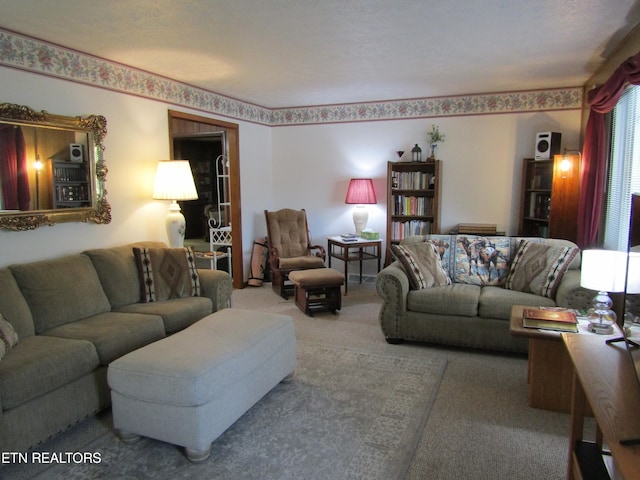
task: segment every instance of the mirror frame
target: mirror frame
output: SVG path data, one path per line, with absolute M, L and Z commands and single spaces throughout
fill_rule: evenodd
M 95 189 L 93 195 L 91 207 L 86 207 L 57 210 L 53 209 L 45 210 L 33 210 L 21 212 L 0 213 L 0 228 L 16 231 L 31 230 L 43 226 L 52 226 L 59 223 L 70 222 L 90 222 L 98 224 L 107 224 L 111 222 L 111 208 L 106 198 L 107 192 L 105 186 L 108 169 L 105 164 L 103 140 L 107 133 L 107 122 L 104 116 L 96 115 L 80 116 L 74 117 L 51 114 L 43 110 L 38 112 L 27 106 L 7 103 L 1 103 L 0 108 L 0 122 L 65 129 L 86 132 L 92 136 L 93 154 L 89 156 L 91 163 L 92 179 Z

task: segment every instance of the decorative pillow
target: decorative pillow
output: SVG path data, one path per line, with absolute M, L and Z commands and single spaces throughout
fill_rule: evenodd
M 145 248 L 133 247 L 134 253 L 139 270 L 142 294 L 141 301 L 145 303 L 192 296 L 198 296 L 200 292 L 200 282 L 195 263 L 195 257 L 192 248 Z
M 8 321 L 3 318 L 0 313 L 0 360 L 4 357 L 6 353 L 10 351 L 18 342 L 18 336 L 13 327 Z
M 399 260 L 407 274 L 412 289 L 416 290 L 436 286 L 448 285 L 452 282 L 443 267 L 436 246 L 430 242 L 424 242 L 410 245 L 392 245 L 391 249 L 395 257 Z
M 502 285 L 509 272 L 511 245 L 511 237 L 492 236 L 456 235 L 454 278 L 455 282 L 480 286 L 487 285 Z
M 563 247 L 540 244 L 522 240 L 515 254 L 505 286 L 508 289 L 535 294 L 554 299 L 559 285 L 565 272 L 579 251 L 577 247 Z

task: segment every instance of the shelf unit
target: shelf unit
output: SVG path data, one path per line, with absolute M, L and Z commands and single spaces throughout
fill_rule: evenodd
M 89 179 L 90 168 L 88 162 L 52 161 L 53 204 L 53 208 L 74 208 L 87 207 L 91 206 L 91 185 Z
M 523 236 L 538 236 L 548 238 L 560 238 L 575 241 L 577 237 L 577 215 L 578 211 L 580 159 L 579 155 L 556 155 L 552 160 L 536 160 L 532 158 L 523 158 L 523 166 L 519 222 L 518 235 Z M 561 165 L 565 158 L 570 159 L 566 169 L 562 169 Z
M 440 205 L 441 160 L 422 162 L 388 162 L 387 181 L 387 248 L 385 260 L 385 265 L 389 264 L 392 258 L 390 246 L 411 235 L 423 235 L 435 233 L 439 233 Z

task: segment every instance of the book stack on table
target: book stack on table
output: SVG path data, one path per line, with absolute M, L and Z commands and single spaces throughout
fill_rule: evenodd
M 467 223 L 459 223 L 457 230 L 459 234 L 464 234 L 487 235 L 496 235 L 497 231 L 497 227 L 496 224 Z
M 576 314 L 572 311 L 564 309 L 548 308 L 525 308 L 523 311 L 523 327 L 528 328 L 566 332 L 578 332 L 578 320 Z

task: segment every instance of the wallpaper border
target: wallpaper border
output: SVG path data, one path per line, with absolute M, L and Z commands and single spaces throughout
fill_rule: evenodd
M 239 120 L 270 126 L 283 126 L 426 118 L 435 117 L 582 109 L 583 87 L 575 87 L 496 93 L 463 95 L 331 105 L 307 106 L 284 108 L 267 108 L 203 89 L 165 77 L 6 30 L 0 28 L 0 65 L 146 98 L 157 100 Z

